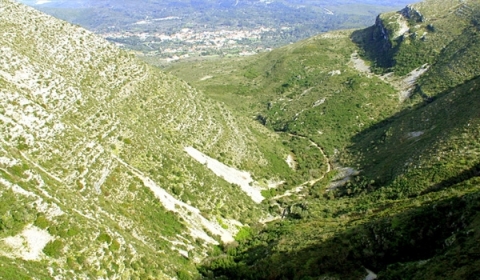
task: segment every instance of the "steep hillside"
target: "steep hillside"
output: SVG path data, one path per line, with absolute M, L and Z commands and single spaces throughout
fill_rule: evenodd
M 476 15 L 480 9 L 478 1 L 427 1 L 419 4 L 410 5 L 400 11 L 379 15 L 374 26 L 361 30 L 331 32 L 257 56 L 245 58 L 203 61 L 194 64 L 178 63 L 168 70 L 184 78 L 216 99 L 222 101 L 234 110 L 251 115 L 261 123 L 289 139 L 292 135 L 308 138 L 324 150 L 331 163 L 337 167 L 350 166 L 367 175 L 368 181 L 375 180 L 377 186 L 383 185 L 404 172 L 403 166 L 412 164 L 412 158 L 420 157 L 419 150 L 437 149 L 440 139 L 457 135 L 461 125 L 467 124 L 476 113 L 475 101 L 474 95 L 469 97 L 465 89 L 475 92 L 475 79 L 480 71 L 475 61 L 478 56 Z M 418 148 L 412 144 L 428 136 L 432 136 L 423 142 L 425 147 Z M 426 128 L 435 129 L 444 136 L 435 133 L 428 134 Z M 293 151 L 296 143 L 288 143 Z M 469 131 L 468 135 L 475 135 L 474 131 Z
M 203 60 L 173 65 L 169 71 L 185 79 L 189 84 L 145 64 L 86 31 L 7 0 L 0 0 L 0 267 L 0 278 L 141 278 L 313 279 L 478 279 L 480 252 L 480 146 L 477 139 L 480 132 L 480 72 L 477 63 L 477 16 L 480 11 L 480 1 L 427 1 L 409 6 L 400 11 L 380 15 L 372 28 L 331 32 L 252 57 Z
M 358 55 L 359 49 L 351 39 L 352 31 L 338 31 L 317 36 L 298 43 L 277 49 L 269 53 L 247 58 L 201 61 L 192 66 L 191 63 L 177 63 L 168 70 L 185 79 L 198 88 L 203 89 L 206 94 L 222 102 L 240 114 L 251 116 L 259 122 L 278 133 L 292 152 L 292 157 L 300 163 L 306 161 L 302 154 L 306 146 L 299 146 L 298 137 L 303 137 L 310 140 L 323 150 L 330 162 L 337 167 L 336 160 L 338 153 L 351 143 L 351 137 L 396 112 L 404 106 L 399 100 L 402 95 L 400 90 L 406 90 L 409 86 L 405 86 L 394 77 L 388 79 L 372 74 L 365 63 Z M 309 179 L 320 178 L 325 172 L 327 167 L 299 166 L 298 173 L 321 173 Z M 294 180 L 288 184 L 293 188 L 301 180 Z
M 480 51 L 475 43 L 477 39 L 477 15 L 480 11 L 480 1 L 426 1 L 408 7 L 395 14 L 380 15 L 374 27 L 357 32 L 354 38 L 368 54 L 378 46 L 383 45 L 383 52 L 376 49 L 376 56 L 390 57 L 393 66 L 386 70 L 393 70 L 395 74 L 413 70 L 413 68 L 423 65 L 424 73 L 407 95 L 410 106 L 370 128 L 355 136 L 350 151 L 354 151 L 350 158 L 367 174 L 367 181 L 375 180 L 372 185 L 378 187 L 393 184 L 391 189 L 404 195 L 416 195 L 428 188 L 470 169 L 475 169 L 478 162 L 478 146 L 477 142 L 478 128 L 477 86 L 480 70 L 476 61 Z M 379 33 L 386 34 L 383 38 L 374 37 Z M 403 24 L 392 24 L 394 18 Z M 423 33 L 423 40 L 414 34 Z M 358 40 L 361 34 L 367 40 Z
M 194 264 L 202 258 L 211 244 L 229 242 L 242 225 L 256 222 L 267 214 L 260 191 L 267 188 L 268 180 L 279 180 L 291 171 L 284 160 L 288 153 L 276 135 L 248 119 L 234 117 L 226 107 L 208 99 L 186 83 L 145 64 L 87 31 L 8 0 L 1 0 L 0 5 L 0 244 L 0 278 L 14 278 L 33 275 L 39 278 L 59 277 L 148 278 L 190 277 L 195 273 Z

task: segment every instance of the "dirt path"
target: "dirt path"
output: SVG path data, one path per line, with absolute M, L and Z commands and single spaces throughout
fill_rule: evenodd
M 302 184 L 303 185 L 309 184 L 312 185 L 321 180 L 330 172 L 334 169 L 333 168 L 332 165 L 329 159 L 326 155 L 323 148 L 319 146 L 319 145 L 308 138 L 304 136 L 292 134 L 289 133 L 288 135 L 292 137 L 296 137 L 308 140 L 311 144 L 311 145 L 316 147 L 321 153 L 325 159 L 326 165 L 327 163 L 327 168 L 325 172 L 321 177 L 311 180 L 308 181 Z
M 316 143 L 312 141 L 308 138 L 304 136 L 292 134 L 287 134 L 292 137 L 296 137 L 304 139 L 307 139 L 311 144 L 311 145 L 316 147 L 321 153 L 325 159 L 326 165 L 327 163 L 327 168 L 323 175 L 318 178 L 317 178 L 304 182 L 298 186 L 290 190 L 287 190 L 284 194 L 278 195 L 272 198 L 273 199 L 278 199 L 284 197 L 290 196 L 293 194 L 298 193 L 303 190 L 304 187 L 308 185 L 312 186 L 319 181 L 325 178 L 326 175 L 333 170 L 332 164 L 331 163 L 329 159 L 326 155 L 322 147 L 321 147 Z
M 312 180 L 309 181 L 310 185 L 312 185 L 321 180 L 330 172 L 332 171 L 332 165 L 329 159 L 326 155 L 323 148 L 321 147 L 316 143 L 308 139 L 312 145 L 316 147 L 321 153 L 325 159 L 325 160 L 327 164 L 327 168 L 324 174 L 320 177 L 316 179 Z

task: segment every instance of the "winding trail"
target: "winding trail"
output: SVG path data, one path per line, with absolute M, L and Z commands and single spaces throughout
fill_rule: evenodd
M 326 155 L 323 148 L 321 147 L 316 143 L 309 139 L 308 139 L 312 145 L 316 147 L 321 153 L 325 159 L 325 160 L 327 164 L 327 168 L 324 174 L 320 177 L 309 181 L 310 185 L 312 185 L 321 180 L 330 172 L 333 170 L 332 165 L 329 159 Z M 300 137 L 299 135 L 298 137 Z
M 326 155 L 323 148 L 318 145 L 318 144 L 314 142 L 310 139 L 308 137 L 294 134 L 288 133 L 288 135 L 292 137 L 296 137 L 308 140 L 311 144 L 311 145 L 316 147 L 320 152 L 325 159 L 326 165 L 327 163 L 327 168 L 323 175 L 321 177 L 314 179 L 308 181 L 303 183 L 302 185 L 304 185 L 308 184 L 312 185 L 321 180 L 330 172 L 333 170 L 332 164 L 331 163 L 329 159 Z
M 287 134 L 292 137 L 296 137 L 308 140 L 311 144 L 311 145 L 316 147 L 321 153 L 325 159 L 326 165 L 327 163 L 327 168 L 323 175 L 318 178 L 317 178 L 304 182 L 298 186 L 290 190 L 288 190 L 283 194 L 275 196 L 271 199 L 278 199 L 284 197 L 291 196 L 292 194 L 300 192 L 306 185 L 312 186 L 319 181 L 325 178 L 326 175 L 333 170 L 332 164 L 331 163 L 329 159 L 326 155 L 323 148 L 319 146 L 319 145 L 308 138 L 309 137 L 289 133 Z

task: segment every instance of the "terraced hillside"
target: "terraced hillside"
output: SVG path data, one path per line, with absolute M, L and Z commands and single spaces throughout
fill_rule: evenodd
M 263 198 L 259 192 L 267 187 L 269 180 L 279 180 L 290 170 L 284 160 L 288 153 L 277 136 L 255 122 L 234 116 L 224 105 L 210 100 L 189 85 L 142 62 L 83 29 L 61 21 L 9 0 L 0 0 L 0 136 L 0 278 L 56 277 L 79 278 L 186 278 L 195 276 L 194 263 L 202 259 L 212 244 L 231 241 L 241 226 L 256 222 L 267 214 L 266 207 L 259 203 Z M 188 151 L 218 160 L 214 166 L 198 162 Z M 241 186 L 247 185 L 253 190 L 248 193 Z

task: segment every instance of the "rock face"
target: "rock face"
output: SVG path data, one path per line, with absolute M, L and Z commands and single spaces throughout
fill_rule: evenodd
M 414 6 L 410 5 L 407 5 L 405 8 L 400 11 L 400 14 L 404 17 L 415 22 L 424 22 L 425 19 L 424 18 L 421 12 L 417 10 Z
M 377 35 L 373 38 L 377 40 L 380 39 L 386 41 L 386 47 L 392 47 L 392 42 L 407 33 L 410 29 L 408 21 L 410 19 L 408 12 L 404 12 L 405 9 L 397 13 L 392 13 L 382 14 L 378 16 L 376 20 L 375 27 L 377 29 Z
M 374 27 L 380 32 L 377 33 L 381 35 L 377 37 L 375 35 L 373 38 L 374 40 L 378 40 L 380 38 L 386 41 L 388 40 L 389 36 L 388 30 L 386 28 L 383 23 L 383 22 L 379 14 L 379 16 L 377 16 Z
M 370 58 L 375 62 L 373 69 L 383 68 L 387 72 L 395 72 L 403 76 L 426 63 L 433 65 L 438 61 L 442 61 L 446 57 L 452 57 L 451 49 L 456 49 L 458 44 L 465 44 L 462 37 L 476 38 L 475 30 L 477 21 L 475 15 L 479 5 L 478 1 L 465 1 L 453 0 L 439 1 L 428 0 L 415 4 L 409 5 L 400 11 L 381 14 L 377 17 L 375 25 L 367 30 L 371 31 L 370 40 L 366 43 Z M 473 72 L 470 70 L 456 69 L 460 76 L 465 76 L 465 72 Z M 449 58 L 448 61 L 453 64 L 453 60 L 462 60 Z M 461 64 L 470 68 L 469 62 Z M 463 49 L 469 51 L 473 48 L 467 47 Z M 474 45 L 473 39 L 471 45 Z
M 253 129 L 276 146 L 276 137 L 255 124 L 236 119 L 222 106 L 208 100 L 186 83 L 136 60 L 134 56 L 118 49 L 87 31 L 8 0 L 0 0 L 0 201 L 0 255 L 11 259 L 0 259 L 2 267 L 21 267 L 19 275 L 27 272 L 48 277 L 95 277 L 122 278 L 141 277 L 170 278 L 181 272 L 194 271 L 192 262 L 201 258 L 211 243 L 230 240 L 237 229 L 234 220 L 251 221 L 260 218 L 264 211 L 238 187 L 234 187 L 194 160 L 183 149 L 189 145 L 215 158 L 222 153 L 222 159 L 237 168 L 254 167 L 268 168 L 269 162 L 257 146 L 257 136 L 250 136 Z M 10 241 L 32 228 L 43 236 L 44 249 L 35 247 L 35 258 L 22 258 Z M 27 265 L 29 259 L 46 260 L 41 264 Z M 220 219 L 233 221 L 219 226 Z

